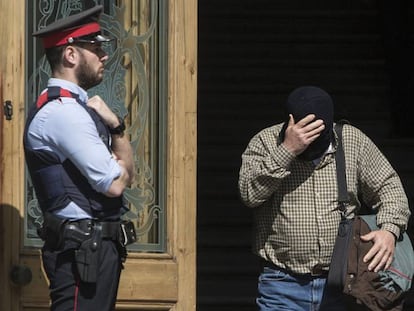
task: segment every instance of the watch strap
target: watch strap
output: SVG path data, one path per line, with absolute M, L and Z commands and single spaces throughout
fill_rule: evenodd
M 125 126 L 124 120 L 118 117 L 120 123 L 117 127 L 113 128 L 110 128 L 108 127 L 110 134 L 120 135 L 121 134 L 124 132 L 126 127 Z

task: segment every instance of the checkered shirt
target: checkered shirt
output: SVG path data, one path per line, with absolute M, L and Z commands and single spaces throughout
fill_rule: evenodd
M 331 153 L 327 153 L 316 166 L 310 161 L 299 160 L 284 147 L 278 137 L 283 124 L 278 124 L 263 130 L 252 138 L 242 156 L 242 162 L 239 174 L 239 191 L 244 204 L 254 209 L 254 237 L 253 250 L 256 254 L 280 267 L 300 274 L 311 273 L 315 265 L 328 271 L 340 217 L 338 206 L 338 196 L 335 159 L 334 155 L 337 143 L 335 142 Z M 401 231 L 406 229 L 410 213 L 407 197 L 399 177 L 386 158 L 372 141 L 358 129 L 350 125 L 343 125 L 343 145 L 345 156 L 348 192 L 350 197 L 350 203 L 347 209 L 348 217 L 353 217 L 355 212 L 360 206 L 360 198 L 377 212 L 377 222 L 380 227 L 399 236 Z

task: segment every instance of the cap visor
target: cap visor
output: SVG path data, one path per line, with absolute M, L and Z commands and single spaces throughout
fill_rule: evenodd
M 104 36 L 100 34 L 95 36 L 95 40 L 98 42 L 109 42 L 115 39 Z

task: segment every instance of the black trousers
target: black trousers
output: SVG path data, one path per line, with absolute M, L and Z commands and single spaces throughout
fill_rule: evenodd
M 103 240 L 101 246 L 99 258 L 97 283 L 85 283 L 80 280 L 75 261 L 75 249 L 69 245 L 65 246 L 63 250 L 58 251 L 48 248 L 46 243 L 42 250 L 43 266 L 50 282 L 49 289 L 50 289 L 51 307 L 51 311 L 90 311 L 94 310 L 105 311 L 114 311 L 121 270 L 121 262 L 115 242 L 111 240 Z

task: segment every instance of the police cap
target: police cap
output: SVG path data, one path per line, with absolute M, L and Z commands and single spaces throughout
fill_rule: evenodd
M 101 29 L 98 22 L 100 14 L 103 12 L 103 5 L 98 5 L 96 6 L 81 12 L 56 21 L 43 28 L 33 33 L 33 36 L 38 37 L 42 39 L 44 48 L 50 48 L 67 44 L 70 44 L 78 42 L 87 42 L 91 43 L 102 42 L 107 42 L 111 40 L 101 34 Z

